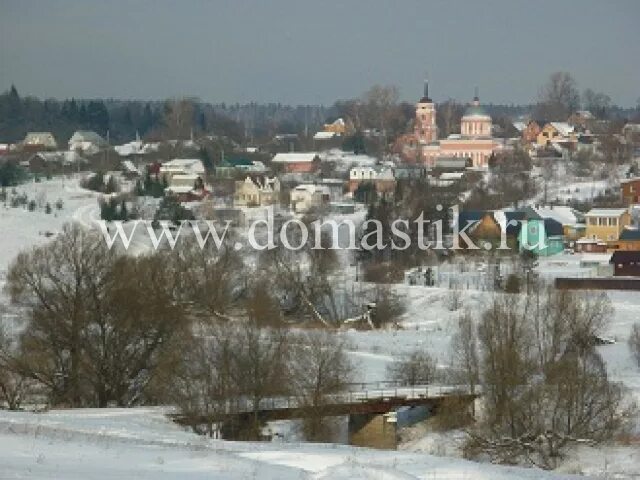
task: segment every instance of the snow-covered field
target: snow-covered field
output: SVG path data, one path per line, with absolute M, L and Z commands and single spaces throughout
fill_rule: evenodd
M 191 478 L 358 479 L 470 479 L 569 478 L 537 471 L 476 464 L 452 457 L 459 454 L 456 444 L 460 434 L 443 435 L 423 430 L 404 444 L 401 452 L 387 452 L 333 445 L 315 445 L 295 443 L 245 443 L 208 440 L 180 429 L 167 420 L 159 409 L 140 409 L 126 410 L 92 410 L 56 411 L 43 414 L 0 412 L 0 478 L 96 479 L 107 478 Z M 462 290 L 462 308 L 456 311 L 448 310 L 446 289 L 398 285 L 393 289 L 407 307 L 398 330 L 341 332 L 351 343 L 349 355 L 358 367 L 357 381 L 374 382 L 385 380 L 387 366 L 402 354 L 420 346 L 430 352 L 440 365 L 447 365 L 450 339 L 463 308 L 477 314 L 491 301 L 490 293 L 473 290 Z M 44 232 L 57 233 L 65 222 L 73 220 L 89 226 L 99 215 L 96 194 L 79 188 L 77 180 L 55 178 L 51 180 L 21 186 L 16 189 L 41 203 L 63 201 L 63 208 L 47 215 L 40 206 L 34 212 L 0 205 L 0 289 L 7 266 L 20 250 L 48 240 Z M 640 292 L 609 292 L 615 309 L 607 334 L 617 342 L 599 348 L 612 377 L 625 383 L 640 403 L 640 370 L 633 362 L 626 343 L 632 323 L 640 321 Z M 565 472 L 580 472 L 599 476 L 619 474 L 608 478 L 640 478 L 640 448 L 636 445 L 577 449 L 560 468 Z M 540 260 L 539 274 L 546 278 L 564 275 L 587 274 L 588 270 L 580 266 L 580 255 L 562 255 Z M 343 255 L 345 281 L 351 281 L 348 255 Z M 134 245 L 144 249 L 144 240 L 135 240 Z M 362 211 L 353 216 L 362 218 Z
M 38 183 L 33 182 L 15 187 L 15 195 L 26 194 L 29 200 L 35 200 L 37 204 L 36 209 L 30 213 L 25 207 L 13 208 L 0 202 L 0 282 L 8 265 L 20 251 L 33 245 L 48 241 L 47 232 L 54 234 L 58 233 L 64 224 L 70 221 L 76 221 L 88 225 L 95 219 L 99 219 L 98 194 L 79 187 L 77 178 L 68 178 L 56 177 L 51 180 L 44 180 Z M 44 207 L 49 202 L 52 207 L 52 213 L 46 214 Z M 62 200 L 62 209 L 58 210 L 54 205 L 58 200 Z M 13 196 L 13 188 L 7 188 L 8 196 Z
M 324 444 L 249 443 L 212 440 L 184 431 L 166 419 L 161 409 L 122 409 L 54 411 L 44 413 L 0 412 L 0 479 L 63 479 L 67 480 L 138 479 L 218 479 L 222 480 L 247 479 L 299 480 L 303 479 L 332 480 L 406 480 L 413 479 L 436 480 L 468 480 L 567 479 L 576 477 L 530 469 L 503 467 L 417 453 L 385 451 Z

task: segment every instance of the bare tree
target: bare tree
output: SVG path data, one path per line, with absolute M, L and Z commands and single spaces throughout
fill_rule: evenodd
M 52 405 L 83 406 L 128 405 L 139 402 L 158 374 L 164 374 L 175 361 L 174 343 L 189 332 L 185 305 L 180 304 L 175 272 L 170 269 L 170 262 L 158 255 L 125 259 L 107 248 L 103 238 L 96 232 L 89 232 L 76 225 L 67 225 L 53 242 L 19 255 L 10 267 L 6 287 L 13 301 L 25 307 L 28 312 L 26 325 L 20 337 L 20 354 L 11 359 L 15 369 L 45 388 Z
M 165 104 L 164 111 L 164 121 L 167 138 L 170 139 L 184 140 L 188 139 L 192 131 L 194 124 L 195 103 L 192 99 L 183 98 L 170 100 Z
M 566 121 L 571 113 L 579 108 L 579 102 L 580 98 L 574 78 L 568 72 L 554 72 L 540 91 L 538 97 L 538 104 L 536 108 L 536 115 L 540 118 L 544 118 L 548 120 L 562 121 Z
M 252 416 L 251 422 L 242 432 L 238 432 L 242 438 L 251 439 L 259 439 L 261 427 L 260 409 L 265 399 L 289 393 L 287 380 L 289 376 L 287 366 L 290 353 L 289 346 L 289 331 L 282 328 L 261 329 L 254 321 L 247 321 L 242 323 L 236 333 L 237 337 L 236 350 L 233 360 L 233 370 L 234 379 L 242 395 L 246 396 Z
M 370 315 L 371 322 L 375 328 L 381 328 L 390 325 L 397 325 L 398 320 L 405 311 L 405 306 L 387 284 L 377 284 L 373 292 Z
M 175 278 L 181 282 L 181 289 L 184 293 L 184 300 L 190 302 L 201 312 L 213 319 L 224 320 L 228 319 L 226 312 L 243 287 L 245 270 L 242 260 L 233 247 L 234 243 L 233 236 L 227 233 L 219 249 L 209 240 L 202 249 L 195 238 L 180 236 L 180 248 L 174 249 L 171 259 L 173 264 L 172 268 L 181 274 Z
M 582 94 L 581 99 L 582 106 L 584 109 L 589 111 L 598 118 L 606 118 L 611 104 L 611 98 L 607 95 L 601 92 L 596 92 L 588 87 Z
M 639 367 L 640 367 L 640 322 L 633 325 L 630 336 L 628 340 L 628 344 L 632 354 L 634 357 Z
M 456 383 L 460 383 L 468 387 L 470 393 L 474 394 L 480 381 L 479 364 L 479 349 L 476 329 L 471 315 L 467 310 L 460 315 L 458 321 L 457 330 L 454 334 L 451 341 L 452 361 L 452 380 Z
M 5 404 L 8 409 L 13 410 L 17 410 L 25 397 L 30 382 L 28 378 L 24 376 L 16 364 L 16 359 L 19 354 L 16 340 L 1 323 L 0 325 L 0 405 Z
M 443 103 L 438 105 L 436 116 L 436 120 L 438 125 L 438 131 L 443 139 L 453 133 L 460 132 L 460 125 L 464 110 L 463 106 L 453 100 L 449 99 Z
M 183 353 L 180 367 L 178 368 L 171 384 L 171 398 L 179 408 L 185 420 L 197 433 L 213 436 L 221 433 L 226 414 L 237 412 L 240 392 L 233 371 L 237 349 L 237 336 L 233 334 L 238 330 L 227 323 L 216 323 L 206 322 L 195 326 L 193 340 Z
M 387 377 L 391 380 L 401 385 L 407 385 L 411 386 L 428 384 L 433 382 L 435 374 L 435 362 L 429 353 L 423 350 L 418 349 L 404 355 L 399 359 L 390 364 L 387 368 Z
M 307 412 L 303 418 L 303 429 L 306 439 L 312 441 L 330 441 L 333 432 L 331 419 L 327 417 L 325 408 L 332 403 L 331 395 L 344 390 L 352 379 L 353 367 L 346 353 L 345 342 L 335 333 L 325 330 L 309 330 L 295 337 L 290 364 L 292 391 L 298 400 L 298 405 Z
M 462 289 L 457 281 L 451 284 L 447 292 L 445 301 L 447 306 L 448 310 L 452 311 L 456 311 L 460 309 L 463 305 L 463 298 Z
M 569 446 L 576 443 L 596 443 L 610 439 L 623 428 L 630 411 L 626 406 L 622 388 L 608 379 L 605 365 L 595 349 L 595 337 L 601 332 L 610 313 L 610 305 L 605 296 L 587 296 L 568 291 L 557 291 L 550 288 L 534 290 L 527 295 L 496 297 L 490 307 L 482 314 L 477 335 L 481 347 L 480 373 L 485 410 L 480 423 L 471 430 L 467 453 L 472 455 L 481 452 L 500 462 L 526 461 L 544 468 L 554 468 Z

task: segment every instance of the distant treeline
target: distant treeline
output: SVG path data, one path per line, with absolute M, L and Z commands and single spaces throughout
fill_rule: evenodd
M 167 118 L 172 107 L 172 101 L 155 101 L 96 99 L 86 100 L 73 98 L 64 100 L 50 99 L 43 100 L 30 96 L 21 96 L 16 87 L 12 87 L 0 95 L 0 143 L 15 143 L 23 140 L 28 131 L 50 131 L 62 147 L 77 130 L 92 130 L 106 138 L 108 132 L 112 144 L 127 142 L 135 138 L 136 134 L 152 139 L 169 138 L 176 133 L 169 128 Z M 327 116 L 327 108 L 319 106 L 302 106 L 294 107 L 278 104 L 211 104 L 188 98 L 190 105 L 188 123 L 190 127 L 187 132 L 181 132 L 182 136 L 191 134 L 213 134 L 227 137 L 239 143 L 267 138 L 279 133 L 303 133 L 306 127 L 312 134 Z
M 259 104 L 254 102 L 245 104 L 206 103 L 194 98 L 177 100 L 155 101 L 100 99 L 40 99 L 30 96 L 21 96 L 15 86 L 0 95 L 0 143 L 14 143 L 22 141 L 28 131 L 48 131 L 53 133 L 60 146 L 65 145 L 76 130 L 92 130 L 105 137 L 108 131 L 111 144 L 127 142 L 135 138 L 136 134 L 154 140 L 189 136 L 192 131 L 195 135 L 208 134 L 224 136 L 238 143 L 258 143 L 270 140 L 275 134 L 292 133 L 313 135 L 323 124 L 349 114 L 345 106 L 359 100 L 338 101 L 330 107 L 319 105 L 301 105 L 293 106 L 277 103 Z M 496 120 L 519 117 L 534 112 L 535 105 L 513 105 L 485 104 L 486 111 Z M 413 103 L 400 102 L 403 119 L 399 125 L 403 131 L 413 117 Z M 631 118 L 637 110 L 611 106 L 608 113 L 611 118 Z M 189 102 L 189 108 L 181 108 L 182 113 L 187 113 L 187 122 L 176 128 L 175 104 Z M 453 103 L 460 117 L 464 105 L 453 101 L 440 104 L 440 110 L 448 103 Z

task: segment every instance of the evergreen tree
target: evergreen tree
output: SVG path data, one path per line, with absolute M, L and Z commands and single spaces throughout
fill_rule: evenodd
M 123 221 L 127 221 L 128 219 L 128 212 L 126 204 L 127 203 L 123 200 L 121 203 L 120 210 L 120 219 Z

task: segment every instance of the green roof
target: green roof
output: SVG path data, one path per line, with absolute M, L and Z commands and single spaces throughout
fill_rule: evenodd
M 464 114 L 464 116 L 489 116 L 485 109 L 480 105 L 470 105 L 466 110 Z

